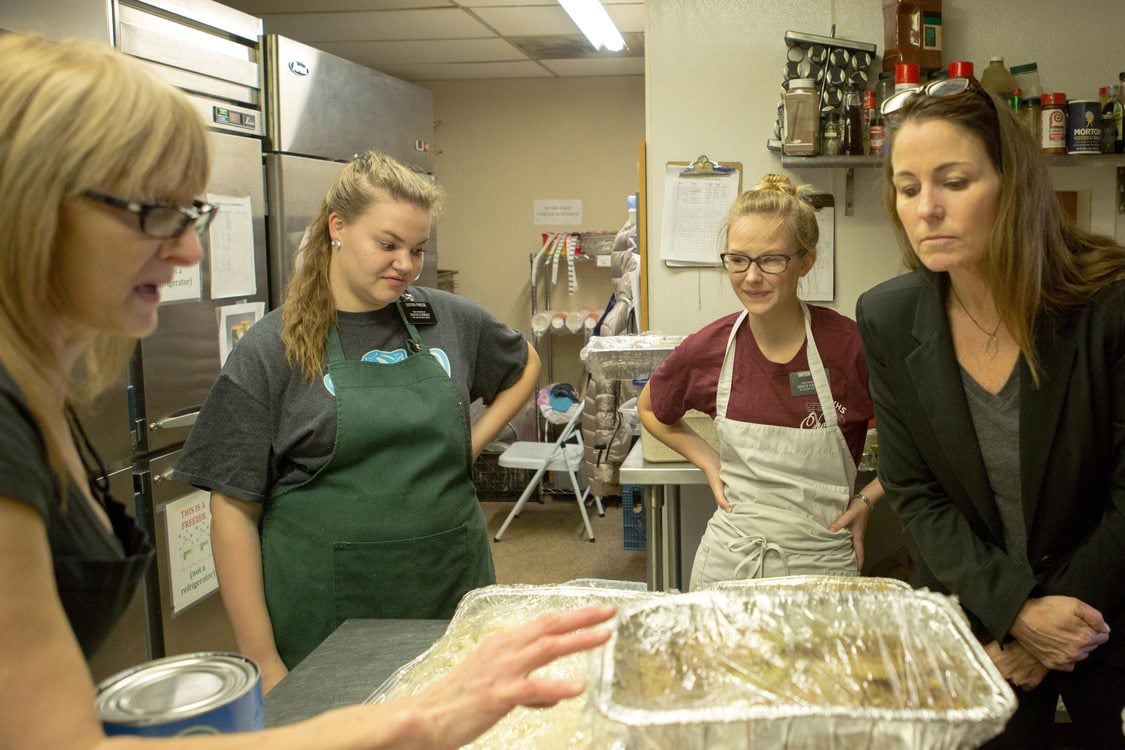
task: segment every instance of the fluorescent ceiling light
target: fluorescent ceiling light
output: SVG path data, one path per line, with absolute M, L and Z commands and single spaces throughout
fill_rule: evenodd
M 599 0 L 558 0 L 558 2 L 588 39 L 595 50 L 603 47 L 607 50 L 615 52 L 625 48 L 625 43 L 620 33 Z

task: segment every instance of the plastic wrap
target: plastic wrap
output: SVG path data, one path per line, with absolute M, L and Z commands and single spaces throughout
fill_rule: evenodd
M 707 586 L 702 590 L 729 590 L 736 591 L 782 589 L 829 592 L 852 591 L 873 591 L 877 592 L 898 591 L 911 591 L 912 587 L 907 582 L 897 579 L 865 576 L 819 575 L 799 575 L 715 582 Z
M 619 610 L 614 634 L 592 665 L 590 684 L 590 729 L 594 747 L 692 750 L 696 748 L 853 748 L 910 749 L 975 747 L 999 733 L 1015 708 L 1015 696 L 971 634 L 962 613 L 950 598 L 923 591 L 805 590 L 775 586 L 758 589 L 702 591 L 627 605 Z
M 462 599 L 444 635 L 428 650 L 398 670 L 380 686 L 366 702 L 374 703 L 413 695 L 446 673 L 488 636 L 552 611 L 563 611 L 606 602 L 618 606 L 665 595 L 636 588 L 636 584 L 598 579 L 578 579 L 569 583 L 555 586 L 498 585 L 472 590 Z M 466 747 L 475 749 L 516 750 L 591 748 L 588 720 L 583 711 L 585 699 L 580 696 L 547 709 L 516 708 L 491 729 Z M 588 660 L 601 649 L 573 655 L 559 659 L 536 672 L 540 676 L 556 679 L 584 679 L 588 672 Z
M 580 351 L 580 358 L 594 378 L 625 380 L 645 378 L 662 363 L 685 337 L 656 334 L 641 334 L 616 336 L 593 336 Z

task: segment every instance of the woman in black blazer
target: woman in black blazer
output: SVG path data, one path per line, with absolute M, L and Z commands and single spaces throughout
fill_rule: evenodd
M 1060 693 L 1084 744 L 1099 748 L 1124 746 L 1121 714 L 1125 699 L 1125 247 L 1065 224 L 1039 151 L 1008 108 L 970 79 L 949 79 L 887 99 L 883 112 L 895 126 L 885 167 L 885 200 L 911 272 L 881 284 L 860 297 L 857 316 L 865 346 L 880 442 L 879 479 L 911 542 L 918 585 L 956 595 L 997 668 L 1015 685 L 1020 705 L 995 747 L 1040 747 L 1046 742 Z

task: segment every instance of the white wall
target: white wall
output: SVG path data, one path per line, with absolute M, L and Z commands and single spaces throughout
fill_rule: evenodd
M 882 5 L 875 0 L 791 0 L 779 3 L 762 0 L 647 0 L 646 5 L 646 94 L 649 328 L 671 334 L 688 333 L 739 306 L 722 271 L 670 269 L 659 260 L 664 164 L 705 154 L 717 160 L 743 163 L 743 188 L 751 187 L 765 173 L 782 173 L 779 156 L 765 149 L 773 128 L 785 61 L 784 33 L 788 30 L 829 35 L 834 22 L 837 37 L 876 43 L 880 56 L 883 48 Z M 972 60 L 980 71 L 992 55 L 1003 55 L 1008 65 L 1034 61 L 1039 64 L 1044 90 L 1062 91 L 1072 98 L 1097 98 L 1097 87 L 1115 80 L 1125 65 L 1120 29 L 1121 0 L 1092 0 L 1064 5 L 1053 0 L 1004 0 L 985 4 L 971 0 L 946 0 L 943 4 L 944 60 Z M 836 194 L 836 299 L 830 306 L 851 317 L 859 294 L 901 270 L 900 254 L 882 209 L 880 170 L 855 169 L 855 215 L 843 216 L 845 170 L 805 169 L 791 172 L 790 177 Z M 1114 169 L 1070 168 L 1053 169 L 1058 189 L 1091 189 L 1092 229 L 1125 238 L 1125 224 L 1114 214 Z

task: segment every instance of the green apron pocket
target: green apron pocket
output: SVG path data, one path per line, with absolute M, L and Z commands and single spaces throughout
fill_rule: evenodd
M 490 583 L 491 573 L 487 546 L 481 547 L 466 523 L 451 530 L 428 536 L 378 542 L 337 542 L 334 546 L 334 602 L 336 626 L 350 618 L 411 619 L 446 619 L 452 616 L 461 597 L 471 589 Z

